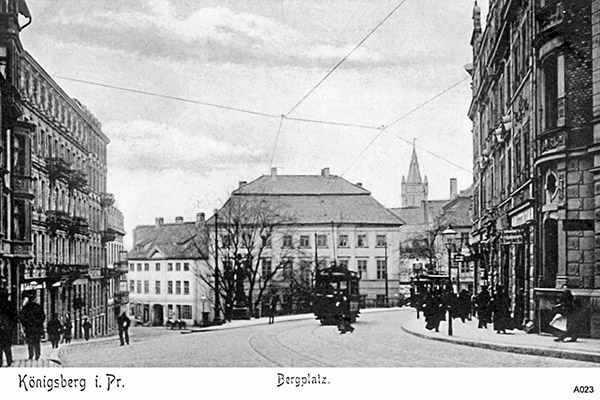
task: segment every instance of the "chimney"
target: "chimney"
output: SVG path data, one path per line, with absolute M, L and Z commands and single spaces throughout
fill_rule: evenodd
M 164 219 L 161 217 L 159 217 L 155 219 L 155 225 L 158 226 L 162 226 L 164 223 Z
M 178 224 L 182 224 L 184 222 L 184 218 L 180 216 L 177 216 L 175 219 L 175 223 Z
M 323 168 L 321 172 L 322 177 L 327 178 L 329 178 L 330 174 L 330 170 L 327 166 L 327 168 Z
M 239 188 L 241 188 L 247 184 L 247 181 L 239 181 Z
M 271 175 L 270 173 L 271 179 L 275 180 L 277 175 L 277 169 L 276 167 L 272 167 L 271 170 Z
M 205 213 L 203 212 L 201 212 L 196 214 L 196 222 L 199 223 L 204 223 L 205 221 Z
M 457 183 L 457 179 L 455 178 L 451 178 L 450 181 L 450 198 L 451 200 L 456 198 L 458 196 Z
M 363 187 L 361 182 L 359 182 L 355 184 L 357 185 L 355 186 L 357 186 L 361 188 Z

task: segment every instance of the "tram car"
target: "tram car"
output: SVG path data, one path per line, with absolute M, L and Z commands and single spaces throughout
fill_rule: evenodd
M 334 266 L 317 270 L 315 284 L 315 289 L 313 305 L 313 311 L 316 318 L 324 325 L 332 325 L 337 324 L 337 320 L 341 313 L 345 313 L 352 323 L 356 321 L 360 313 L 360 303 L 359 286 L 360 276 L 357 272 Z
M 436 291 L 447 292 L 450 288 L 450 283 L 447 275 L 427 274 L 422 275 L 411 278 L 410 299 L 411 306 L 419 310 L 422 308 L 422 303 L 426 294 L 435 292 Z

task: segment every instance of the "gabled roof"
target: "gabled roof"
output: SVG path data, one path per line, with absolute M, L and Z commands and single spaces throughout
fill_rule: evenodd
M 203 226 L 192 222 L 181 223 L 156 225 L 144 225 L 136 227 L 134 231 L 135 244 L 133 242 L 133 248 L 128 255 L 128 259 L 150 259 L 154 257 L 157 252 L 166 259 L 207 259 L 208 247 Z

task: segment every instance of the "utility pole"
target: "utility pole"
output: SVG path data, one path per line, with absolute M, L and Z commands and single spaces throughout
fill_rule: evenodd
M 385 278 L 385 297 L 386 307 L 389 306 L 389 302 L 388 283 L 388 258 L 387 249 L 388 251 L 387 243 L 387 239 L 386 237 L 385 246 L 385 272 L 384 270 Z
M 219 275 L 218 258 L 219 260 L 218 252 L 219 248 L 218 247 L 218 213 L 215 209 L 214 217 L 215 215 L 215 261 L 214 259 L 215 265 L 215 313 L 213 321 L 213 324 L 217 325 L 221 323 L 220 316 L 220 310 L 219 279 Z

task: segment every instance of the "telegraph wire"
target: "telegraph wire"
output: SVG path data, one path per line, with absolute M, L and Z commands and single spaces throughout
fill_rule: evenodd
M 205 102 L 181 97 L 166 95 L 158 93 L 107 84 L 80 79 L 53 75 L 53 78 L 61 79 L 100 87 L 127 92 L 155 97 L 184 102 L 212 107 L 222 109 L 271 118 L 279 118 L 283 117 L 289 120 L 309 123 L 333 125 L 365 129 L 381 129 L 381 127 L 370 126 L 332 121 L 319 120 L 303 118 L 285 117 L 286 116 L 272 114 L 246 109 L 233 107 L 209 102 Z
M 290 114 L 305 100 L 343 63 L 385 22 L 408 0 L 404 0 L 396 6 L 391 12 L 370 31 L 351 51 L 330 70 L 309 92 L 285 114 L 286 118 Z
M 343 177 L 355 164 L 366 152 L 377 139 L 389 128 L 393 125 L 404 119 L 433 101 L 454 88 L 471 77 L 467 77 L 455 83 L 421 104 L 410 111 L 404 114 L 389 124 L 384 126 L 380 131 L 368 144 L 361 152 L 351 163 L 344 171 L 341 176 Z M 442 156 L 435 156 L 439 158 L 452 164 L 452 162 L 441 157 Z
M 222 109 L 266 117 L 275 118 L 280 118 L 280 115 L 276 115 L 245 109 L 228 106 L 195 100 L 174 96 L 167 95 L 146 91 L 122 87 L 79 79 L 60 76 L 51 76 L 54 78 L 77 82 L 101 87 L 144 95 L 167 99 L 202 105 Z
M 282 118 L 292 121 L 308 122 L 309 123 L 323 124 L 340 126 L 366 129 L 375 130 L 380 130 L 384 128 L 384 125 L 378 126 L 370 126 L 366 125 L 354 124 L 339 122 L 328 121 L 318 120 L 304 118 L 300 118 L 288 117 L 282 114 Z
M 412 146 L 421 150 L 433 156 L 454 166 L 472 175 L 474 171 L 470 170 L 469 170 L 458 164 L 457 164 L 450 160 L 436 154 L 421 146 L 416 145 L 415 143 L 411 141 L 396 135 L 394 135 L 394 137 L 401 141 L 411 144 Z

